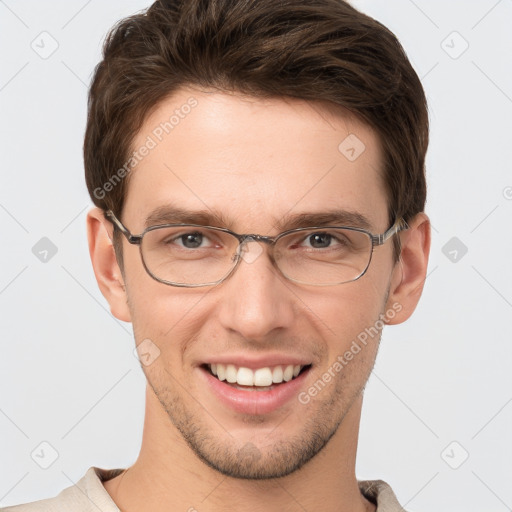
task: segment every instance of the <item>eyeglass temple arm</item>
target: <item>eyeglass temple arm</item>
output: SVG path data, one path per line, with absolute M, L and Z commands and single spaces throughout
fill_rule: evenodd
M 140 244 L 142 237 L 139 235 L 132 235 L 128 229 L 120 222 L 111 210 L 105 211 L 105 217 L 111 221 L 115 227 L 117 227 L 126 238 L 129 243 L 134 244 Z
M 374 245 L 376 246 L 384 244 L 387 240 L 396 234 L 403 230 L 409 229 L 409 226 L 403 218 L 399 218 L 385 233 L 378 235 L 373 235 L 372 240 L 373 238 Z

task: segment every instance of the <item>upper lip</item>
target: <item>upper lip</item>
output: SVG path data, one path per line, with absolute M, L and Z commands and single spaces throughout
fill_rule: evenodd
M 252 369 L 255 369 L 267 367 L 295 365 L 306 366 L 311 364 L 311 361 L 303 358 L 291 355 L 270 354 L 262 356 L 249 356 L 246 354 L 235 354 L 227 355 L 223 355 L 213 356 L 202 362 L 203 365 L 219 364 L 232 364 L 238 367 L 244 367 Z

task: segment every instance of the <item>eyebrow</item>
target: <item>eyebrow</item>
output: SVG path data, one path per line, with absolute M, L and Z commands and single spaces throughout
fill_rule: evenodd
M 356 211 L 336 209 L 322 212 L 309 212 L 294 214 L 287 214 L 279 219 L 273 218 L 274 224 L 280 232 L 297 228 L 333 225 L 352 227 L 371 230 L 372 225 L 368 218 Z M 207 226 L 222 227 L 230 229 L 234 225 L 221 212 L 210 210 L 189 210 L 170 205 L 162 205 L 151 211 L 145 220 L 145 229 L 152 226 L 167 224 L 194 224 Z

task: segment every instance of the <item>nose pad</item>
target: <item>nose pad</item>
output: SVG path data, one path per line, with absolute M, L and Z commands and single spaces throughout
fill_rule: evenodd
M 238 256 L 246 262 L 246 263 L 250 264 L 257 260 L 263 251 L 262 243 L 258 241 L 252 237 L 247 237 L 242 243 L 239 247 Z M 250 242 L 255 242 L 257 243 L 250 244 Z

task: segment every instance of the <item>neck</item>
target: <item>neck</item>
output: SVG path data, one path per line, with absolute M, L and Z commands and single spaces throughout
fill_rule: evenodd
M 362 396 L 355 400 L 340 426 L 323 450 L 301 468 L 288 476 L 266 480 L 250 480 L 227 477 L 208 466 L 195 455 L 172 424 L 148 385 L 146 392 L 146 410 L 142 445 L 139 456 L 135 463 L 119 476 L 104 483 L 105 488 L 122 512 L 162 512 L 170 510 L 180 510 L 190 512 L 221 512 L 227 509 L 256 512 L 287 512 L 308 510 L 308 512 L 358 512 L 375 511 L 375 506 L 369 503 L 360 493 L 355 475 L 355 463 Z

